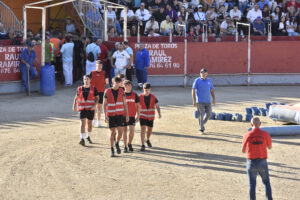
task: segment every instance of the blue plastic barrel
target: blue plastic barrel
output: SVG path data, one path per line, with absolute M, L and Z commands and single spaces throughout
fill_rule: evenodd
M 256 107 L 252 107 L 252 114 L 255 115 L 260 115 L 259 109 Z
M 253 117 L 253 115 L 251 114 L 246 114 L 245 119 L 247 122 L 250 122 Z
M 40 74 L 40 90 L 42 95 L 44 95 L 49 96 L 54 95 L 55 91 L 55 73 L 54 66 L 47 64 L 45 66 L 41 67 Z
M 214 120 L 216 119 L 216 113 L 214 112 L 212 112 L 211 119 Z
M 252 114 L 252 108 L 245 108 L 246 114 Z
M 224 120 L 224 114 L 220 113 L 219 112 L 216 116 L 216 119 L 219 120 Z
M 232 121 L 232 117 L 233 115 L 229 113 L 224 113 L 224 117 L 225 119 L 223 120 L 228 121 Z
M 260 115 L 262 116 L 266 116 L 266 109 L 264 108 L 259 108 Z
M 237 113 L 235 113 L 233 117 L 234 122 L 235 121 L 242 122 L 243 116 L 241 114 Z
M 265 103 L 266 109 L 267 110 L 269 110 L 269 107 L 273 104 L 271 103 Z

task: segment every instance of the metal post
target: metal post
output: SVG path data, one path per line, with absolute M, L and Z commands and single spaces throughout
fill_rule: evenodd
M 45 64 L 45 42 L 46 26 L 46 8 L 43 8 L 42 13 L 42 38 L 41 53 L 41 66 L 44 66 Z
M 107 4 L 104 4 L 104 41 L 107 41 L 108 39 L 108 34 L 107 31 L 108 33 L 107 20 Z
M 247 26 L 249 26 L 248 33 L 248 76 L 247 83 L 249 87 L 251 83 L 251 76 L 250 78 L 251 68 L 251 64 L 250 66 L 251 62 L 250 64 L 251 56 L 251 47 L 250 32 L 250 24 Z
M 208 36 L 207 31 L 208 33 L 208 27 L 206 23 L 206 30 L 205 34 L 206 32 L 205 37 L 205 42 L 208 42 Z
M 23 30 L 23 41 L 26 42 L 27 38 L 27 17 L 26 8 L 24 5 L 23 10 L 23 24 L 24 22 L 23 27 L 24 25 Z
M 184 44 L 185 44 L 184 49 L 184 86 L 186 89 L 187 85 L 187 40 L 185 35 Z
M 138 28 L 137 39 L 137 43 L 140 43 L 140 23 L 138 21 Z
M 240 23 L 236 22 L 236 29 L 235 42 L 238 42 L 238 33 L 239 35 L 238 30 L 238 24 Z
M 268 42 L 271 42 L 272 40 L 272 31 L 271 33 L 272 29 L 271 30 L 272 27 L 271 22 L 269 22 L 268 25 L 268 40 L 267 38 Z
M 123 27 L 124 37 L 124 41 L 127 41 L 127 7 L 125 7 L 124 10 L 124 16 Z
M 169 35 L 169 42 L 172 43 L 172 30 Z

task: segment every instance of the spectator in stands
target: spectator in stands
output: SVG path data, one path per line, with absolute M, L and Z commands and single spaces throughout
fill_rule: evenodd
M 235 5 L 231 11 L 230 9 L 230 15 L 231 19 L 235 22 L 240 21 L 242 16 L 242 12 L 239 10 L 237 5 Z
M 232 8 L 233 10 L 234 5 L 236 4 L 235 0 L 226 0 L 226 1 L 228 8 L 229 12 Z
M 203 30 L 199 24 L 195 27 L 194 34 L 194 41 L 197 41 L 199 36 L 201 36 L 201 35 L 203 32 Z
M 155 13 L 155 12 L 159 11 L 161 5 L 163 5 L 162 2 L 162 0 L 156 0 L 152 1 L 152 3 L 148 6 L 151 6 L 153 12 Z
M 116 14 L 114 10 L 112 10 L 112 7 L 108 7 L 107 14 L 108 26 L 112 26 L 115 27 L 118 33 L 119 34 L 123 33 L 122 32 L 121 26 L 120 25 L 117 19 L 117 18 Z
M 191 25 L 189 28 L 188 36 L 195 38 L 194 37 L 196 36 L 194 28 L 195 27 Z
M 190 7 L 188 7 L 186 15 L 185 22 L 186 23 L 188 27 L 187 28 L 189 31 L 190 27 L 191 26 L 195 26 L 197 23 L 194 17 L 193 9 Z
M 118 34 L 116 30 L 115 26 L 109 26 L 108 31 L 108 36 L 109 38 L 118 37 Z
M 198 4 L 198 7 L 194 9 L 194 14 L 193 12 L 194 18 L 197 24 L 201 24 L 201 25 L 205 23 L 206 21 L 206 16 L 204 12 L 203 11 L 201 3 L 199 6 Z
M 257 35 L 264 36 L 266 33 L 265 23 L 262 22 L 262 18 L 261 17 L 257 17 L 257 18 L 253 23 L 253 29 L 254 35 Z
M 250 0 L 248 3 L 246 11 L 247 11 L 247 14 L 250 10 L 254 9 L 254 8 L 256 4 L 256 0 Z M 258 5 L 258 7 L 259 7 L 259 6 Z
M 97 28 L 99 25 L 101 21 L 101 16 L 99 11 L 97 11 L 97 8 L 93 6 L 91 9 L 90 8 L 86 14 L 87 23 L 90 28 L 95 28 L 92 30 L 95 35 L 98 36 L 100 35 L 99 30 L 97 30 Z
M 180 7 L 180 9 L 177 14 L 179 18 L 180 15 L 185 22 L 186 19 L 186 12 L 187 14 L 185 7 L 181 6 L 183 7 Z
M 234 35 L 236 31 L 235 28 L 235 26 L 233 22 L 230 17 L 231 16 L 227 16 L 225 20 L 221 23 L 220 28 L 220 36 L 229 35 Z
M 156 21 L 160 24 L 161 24 L 161 22 L 165 20 L 167 15 L 165 11 L 165 9 L 163 5 L 161 5 L 158 11 L 157 11 L 152 15 L 154 16 Z
M 270 7 L 269 0 L 260 0 L 258 3 L 260 9 L 263 10 L 263 8 L 266 4 L 269 8 L 269 5 Z
M 8 31 L 7 35 L 8 33 L 8 37 L 11 41 L 12 40 L 15 38 L 15 32 L 12 26 L 10 26 L 8 30 Z
M 188 4 L 187 0 L 182 0 L 182 5 L 187 11 L 188 6 L 189 8 L 189 2 Z
M 199 0 L 191 0 L 190 6 L 191 4 L 192 8 L 197 8 L 200 4 Z
M 77 33 L 73 35 L 74 51 L 73 69 L 73 81 L 75 82 L 81 80 L 82 80 L 83 72 L 83 65 L 82 61 L 84 58 L 84 45 L 80 39 L 79 35 Z
M 296 19 L 299 15 L 299 11 L 300 9 L 298 8 L 293 7 L 295 6 L 290 6 L 289 8 L 288 6 L 287 12 L 287 16 L 288 18 L 292 17 L 296 17 Z
M 284 16 L 282 16 L 279 23 L 277 27 L 277 29 L 275 33 L 276 35 L 283 36 L 287 36 L 288 34 L 286 28 L 286 17 Z
M 133 11 L 131 6 L 129 6 L 127 11 L 127 22 L 128 26 L 130 26 L 136 21 L 135 19 L 135 15 Z M 123 8 L 120 14 L 120 23 L 123 24 L 124 18 L 124 10 Z
M 262 17 L 263 21 L 266 25 L 271 22 L 271 18 L 270 11 L 268 5 L 264 5 L 262 12 Z
M 284 14 L 279 6 L 278 5 L 275 9 L 275 11 L 271 14 L 272 20 L 272 21 L 275 25 L 276 22 L 277 24 L 281 21 L 281 17 L 286 15 L 285 14 L 285 12 Z
M 66 43 L 62 45 L 62 47 L 60 51 L 62 53 L 63 71 L 64 76 L 65 80 L 65 86 L 71 86 L 73 83 L 73 56 L 74 44 L 71 40 L 71 38 L 72 37 L 68 36 L 66 38 Z
M 122 74 L 125 76 L 126 74 L 126 69 L 130 67 L 131 63 L 126 61 L 130 59 L 130 55 L 125 51 L 124 44 L 122 43 L 120 43 L 118 47 L 118 50 L 115 52 L 114 53 L 111 58 L 111 65 L 114 69 L 114 71 L 115 75 Z M 115 59 L 115 63 L 114 61 Z
M 67 33 L 74 33 L 76 29 L 75 28 L 74 24 L 72 22 L 71 24 L 71 19 L 72 18 L 68 17 L 66 19 L 66 25 L 65 29 Z
M 255 19 L 256 21 L 257 17 L 261 17 L 262 19 L 262 13 L 260 9 L 259 10 L 259 5 L 257 4 L 255 4 L 254 8 L 250 10 L 249 11 L 247 14 L 247 16 L 248 22 L 253 23 Z
M 220 10 L 221 6 L 224 6 L 225 11 L 227 12 L 228 10 L 228 3 L 227 5 L 226 0 L 216 0 L 215 3 L 218 10 Z
M 298 26 L 296 20 L 296 18 L 294 17 L 290 17 L 286 22 L 286 29 L 289 37 L 290 36 L 298 36 L 299 34 L 300 33 L 296 32 Z
M 291 9 L 290 8 L 290 7 L 294 7 L 295 9 L 296 11 L 297 9 L 297 12 L 300 7 L 299 3 L 297 2 L 295 1 L 297 0 L 290 0 L 287 4 L 287 10 Z
M 163 21 L 160 26 L 160 31 L 161 35 L 166 36 L 171 35 L 169 34 L 173 33 L 174 28 L 173 25 L 172 20 L 168 14 L 166 17 L 166 20 Z
M 175 23 L 176 22 L 178 18 L 177 13 L 171 6 L 172 5 L 168 4 L 166 6 L 166 11 L 165 11 L 167 15 L 171 18 L 172 22 Z
M 148 37 L 154 37 L 161 36 L 157 33 L 155 33 L 153 29 L 149 29 L 149 32 Z
M 208 10 L 211 6 L 214 6 L 215 2 L 215 0 L 203 0 L 203 2 L 204 10 Z
M 186 27 L 185 29 L 186 25 L 185 22 L 183 20 L 182 16 L 180 16 L 179 15 L 178 20 L 175 24 L 175 31 L 176 35 L 181 36 L 185 36 L 186 34 Z
M 139 46 L 139 48 L 136 54 L 135 58 L 135 62 L 136 76 L 138 84 L 138 88 L 141 89 L 144 83 L 147 82 L 147 73 L 150 63 L 150 57 L 149 53 L 146 49 L 144 43 L 140 43 Z
M 274 0 L 269 0 L 269 3 L 270 7 L 269 7 L 271 12 L 274 12 L 276 7 L 278 6 L 277 2 Z
M 216 32 L 218 25 L 217 18 L 218 16 L 216 12 L 215 11 L 215 6 L 210 6 L 209 10 L 206 13 L 206 17 L 208 28 L 208 32 L 210 36 L 213 36 Z
M 86 65 L 86 75 L 89 75 L 92 71 L 96 70 L 96 61 L 98 57 L 99 57 L 101 53 L 101 49 L 100 48 L 96 43 L 98 39 L 95 37 L 93 38 L 91 38 L 92 43 L 88 45 L 87 44 L 86 51 L 86 58 L 87 56 Z
M 151 16 L 148 10 L 146 9 L 145 8 L 145 3 L 141 3 L 140 6 L 140 8 L 136 10 L 135 15 L 136 19 L 139 23 L 143 23 L 144 24 L 149 20 Z
M 178 2 L 178 0 L 174 0 L 173 3 L 172 8 L 173 6 L 173 8 L 176 12 L 177 13 L 180 9 L 181 5 L 182 6 L 181 2 Z M 178 15 L 177 14 L 177 16 L 178 16 Z
M 244 13 L 246 9 L 248 4 L 248 0 L 239 0 L 238 3 L 239 1 L 239 6 L 238 7 L 241 12 Z
M 35 67 L 34 66 L 34 62 L 40 65 L 40 64 L 37 59 L 35 51 L 33 49 L 34 46 L 33 45 L 29 40 L 26 44 L 27 49 L 26 47 L 21 53 L 20 56 L 21 63 L 20 61 L 20 70 L 22 74 L 22 79 L 24 88 L 27 95 L 29 94 L 28 91 L 29 91 L 28 86 L 28 72 L 30 76 L 30 80 L 35 79 L 33 78 L 37 77 L 38 73 Z
M 9 39 L 8 33 L 6 32 L 3 24 L 1 22 L 0 25 L 0 39 Z
M 138 26 L 134 25 L 131 27 L 130 34 L 132 37 L 136 37 L 138 33 L 137 31 L 137 27 Z
M 132 0 L 119 0 L 119 2 L 121 5 L 130 6 L 132 5 Z
M 155 17 L 153 16 L 151 16 L 150 20 L 146 23 L 145 30 L 144 34 L 147 35 L 148 35 L 149 31 L 149 29 L 153 29 L 155 33 L 159 32 L 159 25 L 157 21 L 155 21 Z
M 226 18 L 226 16 L 230 15 L 228 13 L 227 11 L 226 13 L 226 9 L 224 5 L 221 5 L 219 9 L 218 14 L 217 20 L 220 25 Z

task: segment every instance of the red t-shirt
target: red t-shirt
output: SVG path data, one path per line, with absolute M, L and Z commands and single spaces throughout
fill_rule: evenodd
M 101 72 L 96 71 L 92 71 L 94 72 L 91 72 L 91 85 L 95 87 L 98 91 L 99 92 L 104 92 L 105 86 L 105 71 L 99 71 Z
M 248 160 L 249 159 L 259 159 L 267 158 L 267 147 L 270 147 L 272 144 L 271 138 L 269 134 L 266 132 L 258 128 L 251 129 L 253 130 L 249 132 L 244 135 L 243 140 L 243 150 L 245 147 L 246 151 Z
M 100 47 L 101 53 L 99 57 L 97 58 L 100 60 L 106 59 L 107 58 L 108 48 L 104 45 L 102 44 Z
M 291 1 L 287 3 L 287 7 L 289 7 L 294 6 L 296 10 L 298 7 L 299 9 L 299 4 L 296 2 L 293 4 Z

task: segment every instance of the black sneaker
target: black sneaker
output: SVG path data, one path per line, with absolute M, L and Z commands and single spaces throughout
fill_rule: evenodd
M 128 144 L 129 151 L 133 152 L 133 149 L 132 144 Z
M 79 143 L 80 145 L 85 146 L 85 142 L 84 139 L 81 139 Z
M 114 157 L 114 149 L 115 148 L 111 147 L 111 157 Z
M 145 145 L 142 145 L 141 147 L 141 151 L 145 151 Z
M 117 151 L 118 154 L 121 154 L 121 150 L 119 146 L 119 143 L 117 141 L 115 144 Z
M 90 137 L 85 138 L 87 139 L 90 144 L 92 144 L 92 142 L 90 138 Z
M 147 140 L 146 142 L 149 148 L 153 147 L 152 146 L 151 142 L 149 141 L 151 140 Z
M 128 148 L 126 147 L 125 146 L 123 152 L 126 153 L 128 153 Z

